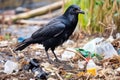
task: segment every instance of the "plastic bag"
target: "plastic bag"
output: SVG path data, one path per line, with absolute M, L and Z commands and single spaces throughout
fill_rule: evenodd
M 110 42 L 104 41 L 104 38 L 96 38 L 86 44 L 83 48 L 84 49 L 90 51 L 90 52 L 99 54 L 104 55 L 104 57 L 105 59 L 113 56 L 114 55 L 118 55 L 116 50 L 114 48 Z

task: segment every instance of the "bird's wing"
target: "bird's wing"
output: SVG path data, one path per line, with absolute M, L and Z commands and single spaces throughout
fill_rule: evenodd
M 56 22 L 50 24 L 45 26 L 45 27 L 42 28 L 38 30 L 32 34 L 32 38 L 46 37 L 55 37 L 59 35 L 63 32 L 65 28 L 65 24 L 64 24 L 61 22 L 56 21 Z

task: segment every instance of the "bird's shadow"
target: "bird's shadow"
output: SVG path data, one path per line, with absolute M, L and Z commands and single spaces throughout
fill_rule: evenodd
M 53 60 L 52 65 L 54 65 L 54 67 L 61 68 L 61 67 L 65 70 L 70 70 L 74 68 L 69 64 L 71 62 L 67 61 L 63 61 L 57 62 L 58 61 L 54 61 Z
M 70 63 L 72 62 L 70 61 L 66 61 L 59 59 L 59 61 L 54 60 L 56 59 L 51 59 L 49 60 L 45 57 L 47 56 L 42 56 L 37 58 L 39 61 L 44 63 L 45 62 L 46 63 L 47 62 L 51 64 L 52 65 L 57 68 L 62 67 L 66 70 L 70 70 L 73 69 L 73 68 Z

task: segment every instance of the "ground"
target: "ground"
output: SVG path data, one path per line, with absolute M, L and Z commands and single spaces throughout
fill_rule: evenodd
M 94 59 L 95 64 L 96 62 L 97 68 L 97 73 L 95 76 L 89 75 L 91 74 L 86 73 L 86 68 L 85 68 L 87 63 L 84 64 L 84 68 L 82 69 L 80 69 L 78 64 L 78 60 L 82 61 L 86 61 L 77 54 L 73 58 L 66 60 L 67 61 L 62 60 L 61 56 L 68 48 L 72 48 L 72 49 L 80 47 L 78 48 L 80 48 L 84 46 L 87 42 L 91 40 L 92 36 L 91 38 L 85 37 L 82 40 L 82 38 L 76 41 L 72 40 L 69 40 L 62 45 L 57 48 L 56 48 L 55 52 L 57 55 L 57 56 L 61 61 L 62 62 L 58 62 L 54 61 L 54 57 L 50 50 L 49 53 L 50 57 L 53 61 L 51 64 L 49 63 L 45 53 L 44 48 L 42 45 L 37 44 L 31 45 L 22 51 L 15 52 L 11 51 L 15 48 L 16 43 L 12 40 L 6 40 L 7 44 L 8 45 L 1 45 L 0 52 L 1 57 L 0 58 L 0 79 L 3 80 L 35 80 L 35 76 L 36 76 L 34 72 L 28 71 L 23 69 L 24 66 L 29 64 L 29 61 L 32 59 L 37 59 L 39 62 L 40 67 L 47 73 L 49 73 L 48 77 L 47 75 L 48 80 L 100 80 L 118 80 L 120 79 L 119 75 L 120 77 L 119 69 L 118 71 L 120 64 L 120 56 L 115 56 L 111 58 L 107 59 L 99 60 Z M 4 70 L 4 66 L 6 62 L 6 61 L 10 60 L 18 64 L 19 66 L 18 71 L 13 71 L 13 73 L 7 74 L 3 72 Z M 4 43 L 4 40 L 3 41 Z

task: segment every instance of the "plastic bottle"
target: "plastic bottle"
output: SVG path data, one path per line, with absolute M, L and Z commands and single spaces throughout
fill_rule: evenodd
M 96 75 L 96 65 L 92 59 L 90 61 L 89 59 L 86 69 L 87 69 L 87 73 L 88 73 L 94 76 Z

